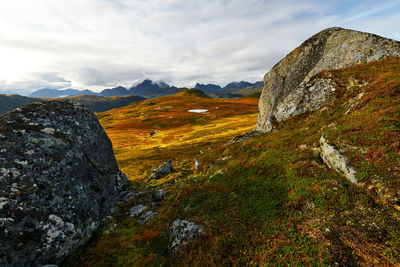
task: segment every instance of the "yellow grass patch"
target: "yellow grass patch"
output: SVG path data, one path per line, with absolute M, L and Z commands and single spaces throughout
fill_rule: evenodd
M 184 161 L 191 161 L 198 155 L 200 150 L 204 150 L 223 143 L 238 135 L 251 131 L 256 124 L 258 111 L 257 107 L 258 103 L 258 98 L 244 98 L 231 100 L 219 99 L 212 99 L 193 96 L 189 97 L 175 95 L 145 101 L 98 114 L 99 120 L 113 143 L 114 152 L 120 169 L 125 172 L 130 180 L 134 180 L 146 177 L 152 169 L 167 160 L 172 160 L 174 164 Z M 202 114 L 188 112 L 188 110 L 197 108 L 207 109 L 209 111 Z

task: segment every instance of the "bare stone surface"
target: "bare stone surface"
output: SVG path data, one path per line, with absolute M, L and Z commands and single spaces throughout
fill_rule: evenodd
M 267 132 L 272 130 L 274 120 L 281 121 L 289 118 L 294 115 L 318 108 L 330 102 L 332 89 L 336 86 L 331 81 L 315 79 L 315 75 L 326 69 L 335 69 L 352 66 L 361 63 L 369 62 L 380 59 L 387 56 L 400 56 L 400 43 L 396 41 L 368 33 L 338 28 L 329 28 L 315 35 L 307 40 L 278 63 L 264 76 L 264 87 L 261 94 L 259 104 L 259 116 L 257 125 L 254 131 L 261 132 Z M 326 90 L 323 86 L 327 86 Z
M 147 223 L 148 222 L 154 217 L 159 215 L 159 213 L 157 212 L 151 211 L 147 211 L 147 212 L 141 215 L 138 220 L 138 224 L 142 225 L 143 224 Z
M 332 145 L 328 143 L 328 142 L 324 136 L 321 136 L 320 140 L 320 144 L 321 148 L 320 155 L 326 165 L 338 172 L 344 175 L 348 180 L 354 184 L 358 184 L 357 180 L 355 176 L 356 172 L 353 167 L 349 166 L 347 159 L 343 154 Z
M 0 266 L 39 266 L 47 264 L 57 264 L 74 250 L 87 242 L 105 217 L 111 214 L 119 198 L 119 191 L 127 180 L 125 175 L 119 171 L 113 152 L 111 142 L 93 113 L 81 105 L 68 101 L 51 101 L 24 106 L 0 117 Z
M 147 206 L 146 206 L 142 204 L 138 204 L 140 205 L 133 206 L 130 210 L 130 217 L 135 217 L 139 215 L 145 210 L 147 209 Z
M 170 235 L 169 247 L 171 250 L 175 250 L 179 249 L 180 246 L 185 244 L 190 241 L 203 232 L 203 227 L 193 222 L 188 221 L 184 220 L 175 220 L 172 225 Z
M 169 160 L 153 170 L 149 177 L 149 180 L 155 179 L 159 179 L 165 176 L 170 173 L 174 170 L 174 167 L 171 161 Z

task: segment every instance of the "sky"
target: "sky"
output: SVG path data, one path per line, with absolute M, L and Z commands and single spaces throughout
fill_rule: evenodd
M 197 83 L 213 83 L 223 86 L 232 81 L 260 81 L 274 64 L 312 35 L 326 28 L 336 26 L 370 32 L 400 41 L 400 1 L 340 0 L 323 1 L 319 0 L 166 0 L 70 0 L 66 1 L 44 0 L 2 0 L 0 7 L 0 92 L 26 94 L 41 88 L 67 88 L 100 90 L 121 85 L 128 87 L 147 78 L 156 81 L 164 81 L 175 86 L 192 87 Z

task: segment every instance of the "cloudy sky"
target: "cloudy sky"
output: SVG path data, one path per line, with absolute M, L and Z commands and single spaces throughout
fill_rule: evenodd
M 223 84 L 233 81 L 258 81 L 280 59 L 310 36 L 327 27 L 338 26 L 365 31 L 400 40 L 400 1 L 338 0 L 194 0 L 70 0 L 66 1 L 44 0 L 3 0 L 0 6 L 0 91 L 26 94 L 42 87 L 87 89 L 98 90 L 119 85 L 129 86 L 146 78 L 158 81 L 163 80 L 173 85 L 191 87 L 197 82 Z

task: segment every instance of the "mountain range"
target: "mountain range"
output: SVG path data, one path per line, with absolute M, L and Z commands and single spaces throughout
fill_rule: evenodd
M 154 98 L 173 94 L 189 88 L 180 88 L 173 86 L 161 81 L 157 82 L 147 79 L 142 82 L 128 88 L 121 86 L 108 89 L 105 89 L 98 93 L 89 90 L 65 89 L 61 90 L 59 89 L 45 88 L 35 91 L 28 96 L 33 97 L 45 97 L 49 98 L 68 97 L 80 95 L 92 95 L 108 97 L 111 96 L 119 96 L 136 95 L 148 98 Z M 249 83 L 251 82 L 240 81 L 242 82 L 232 82 L 223 87 L 213 84 L 203 84 L 197 83 L 194 88 L 200 90 L 209 95 L 222 98 L 235 98 L 261 91 L 264 82 Z

